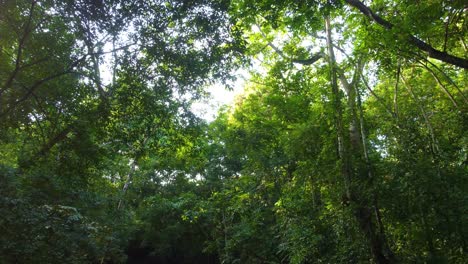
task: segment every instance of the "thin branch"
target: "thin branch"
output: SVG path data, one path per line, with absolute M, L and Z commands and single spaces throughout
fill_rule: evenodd
M 462 44 L 465 52 L 467 52 L 468 48 L 463 37 L 460 37 L 460 41 Z
M 20 67 L 20 70 L 24 70 L 25 69 L 36 65 L 46 61 L 50 58 L 47 57 L 43 57 L 43 58 L 37 60 L 30 63 L 24 64 Z
M 36 1 L 32 1 L 31 3 L 31 7 L 30 7 L 28 19 L 24 27 L 24 31 L 22 36 L 18 44 L 18 49 L 15 62 L 15 68 L 12 73 L 11 73 L 4 86 L 0 91 L 0 95 L 6 90 L 10 87 L 13 81 L 16 77 L 20 69 L 20 65 L 21 63 L 23 50 L 26 40 L 29 35 L 31 31 L 31 26 L 33 14 L 36 3 Z
M 324 54 L 322 52 L 318 52 L 314 54 L 310 57 L 306 59 L 303 59 L 291 58 L 286 55 L 278 48 L 271 42 L 267 40 L 269 46 L 279 55 L 283 58 L 289 60 L 294 63 L 305 65 L 311 65 L 318 61 L 319 59 L 324 58 Z M 258 28 L 260 32 L 265 39 L 267 39 L 267 38 L 266 34 L 262 31 L 260 27 L 257 25 Z
M 67 138 L 68 134 L 74 129 L 74 123 L 73 123 L 71 124 L 70 124 L 66 127 L 59 133 L 55 135 L 52 139 L 47 142 L 47 144 L 43 145 L 40 150 L 39 150 L 35 156 L 36 157 L 40 156 L 44 156 L 51 150 L 53 146 Z
M 4 116 L 17 107 L 21 103 L 27 100 L 32 94 L 35 90 L 45 83 L 52 80 L 68 74 L 77 73 L 72 70 L 82 62 L 85 61 L 88 56 L 95 54 L 105 54 L 120 50 L 125 49 L 136 44 L 133 43 L 115 49 L 110 51 L 102 52 L 96 52 L 88 53 L 84 55 L 80 58 L 76 60 L 65 70 L 49 76 L 42 79 L 36 82 L 27 90 L 26 94 L 16 101 L 8 108 L 4 111 L 0 113 L 0 118 Z
M 4 116 L 14 109 L 21 103 L 27 100 L 38 87 L 49 81 L 60 77 L 70 73 L 73 71 L 71 70 L 74 66 L 75 65 L 71 65 L 73 66 L 66 70 L 47 77 L 38 81 L 31 86 L 27 91 L 26 94 L 16 101 L 8 108 L 0 114 L 0 118 Z
M 392 111 L 390 107 L 388 107 L 384 100 L 375 93 L 369 85 L 362 73 L 361 74 L 361 78 L 366 88 L 370 93 L 371 95 L 375 97 L 378 102 L 384 107 L 388 114 L 389 113 L 392 117 L 396 118 L 396 116 L 394 112 Z
M 425 64 L 420 61 L 419 60 L 419 64 L 427 70 L 433 77 L 439 85 L 444 92 L 449 98 L 450 100 L 457 110 L 459 110 L 459 107 L 453 96 L 447 89 L 440 79 L 435 73 L 432 69 L 431 69 Z
M 416 103 L 425 121 L 427 127 L 429 131 L 431 139 L 431 150 L 435 156 L 438 152 L 438 147 L 437 142 L 435 137 L 435 133 L 432 125 L 430 121 L 429 117 L 424 108 L 422 105 L 421 101 L 417 98 L 412 88 L 408 83 L 402 74 L 401 76 L 400 76 L 403 83 Z
M 453 85 L 460 95 L 464 100 L 465 104 L 468 104 L 468 98 L 465 96 L 463 92 L 459 87 L 445 72 L 432 62 L 426 58 L 416 53 L 412 53 L 421 58 L 419 59 L 429 64 L 433 67 L 439 72 Z
M 394 89 L 394 98 L 393 96 L 394 112 L 395 116 L 398 117 L 398 88 L 400 76 L 401 70 L 401 63 L 399 59 L 398 61 L 398 65 L 397 69 L 396 78 Z
M 41 140 L 38 140 L 43 142 L 41 143 L 44 143 L 45 137 L 45 133 L 42 125 L 40 121 L 39 122 L 39 117 L 33 112 L 30 113 L 33 115 L 33 116 L 35 120 L 34 121 L 37 125 L 39 129 Z

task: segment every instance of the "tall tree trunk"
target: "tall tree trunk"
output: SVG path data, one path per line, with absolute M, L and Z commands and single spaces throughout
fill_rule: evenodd
M 368 172 L 368 176 L 371 180 L 375 178 L 373 167 L 370 160 L 369 155 L 367 143 L 367 137 L 361 98 L 357 84 L 358 83 L 356 80 L 354 88 L 356 92 L 357 102 L 357 108 L 359 116 L 360 128 L 364 158 Z M 378 236 L 381 241 L 383 249 L 386 254 L 391 262 L 395 262 L 395 256 L 388 244 L 387 240 L 380 210 L 378 203 L 378 196 L 375 190 L 373 192 L 373 208 L 378 229 Z M 356 71 L 361 71 L 361 69 L 357 68 Z
M 341 102 L 341 97 L 338 86 L 337 79 L 337 73 L 336 62 L 333 50 L 333 46 L 331 36 L 330 19 L 326 16 L 325 21 L 327 36 L 327 40 L 328 56 L 330 68 L 330 76 L 334 107 L 335 111 L 334 113 L 335 125 L 337 131 L 338 153 L 340 159 L 342 163 L 342 167 L 341 169 L 345 187 L 346 197 L 349 200 L 351 200 L 351 188 L 350 184 L 352 171 L 351 164 L 346 146 L 344 140 L 345 140 L 345 136 L 343 124 L 343 113 Z
M 136 162 L 136 158 L 131 162 L 130 169 L 130 170 L 127 176 L 127 179 L 122 189 L 122 196 L 119 200 L 118 204 L 117 209 L 119 209 L 123 208 L 124 196 L 132 181 L 134 173 L 135 173 L 137 165 Z
M 381 264 L 392 263 L 393 261 L 384 254 L 384 244 L 382 239 L 375 230 L 375 227 L 372 221 L 372 210 L 366 197 L 361 197 L 361 192 L 356 192 L 353 186 L 357 179 L 353 175 L 353 166 L 352 151 L 359 153 L 362 148 L 360 141 L 359 129 L 357 124 L 359 123 L 356 112 L 355 105 L 356 95 L 355 90 L 351 87 L 355 83 L 349 84 L 346 80 L 344 74 L 340 74 L 340 79 L 348 95 L 348 108 L 351 118 L 349 130 L 350 135 L 349 150 L 345 141 L 345 137 L 343 123 L 343 117 L 339 90 L 337 81 L 338 71 L 334 54 L 331 30 L 330 19 L 326 16 L 325 21 L 328 53 L 330 68 L 331 83 L 335 109 L 335 120 L 337 132 L 339 154 L 342 164 L 342 172 L 345 183 L 346 195 L 349 200 L 353 205 L 355 209 L 354 214 L 359 224 L 361 230 L 364 234 L 369 242 L 371 252 L 376 263 Z

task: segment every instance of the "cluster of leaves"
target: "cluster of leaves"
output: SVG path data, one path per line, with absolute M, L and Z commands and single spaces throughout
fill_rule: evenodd
M 189 111 L 190 101 L 203 95 L 202 87 L 215 80 L 228 80 L 231 67 L 237 63 L 237 53 L 243 50 L 242 44 L 236 42 L 235 33 L 230 27 L 225 1 L 87 1 L 24 0 L 26 1 L 0 1 L 0 161 L 2 232 L 0 263 L 87 263 L 124 262 L 127 243 L 137 224 L 137 208 L 148 197 L 133 190 L 153 189 L 152 184 L 163 184 L 173 178 L 160 176 L 166 172 L 171 175 L 182 167 L 196 166 L 192 143 L 200 133 L 200 120 Z
M 10 169 L 2 167 L 1 171 L 2 179 L 0 210 L 2 217 L 0 224 L 2 228 L 1 247 L 2 262 L 9 263 L 61 263 L 65 262 L 74 263 L 87 263 L 106 258 L 111 258 L 117 261 L 124 261 L 125 257 L 120 244 L 115 241 L 116 235 L 114 229 L 106 225 L 105 221 L 96 222 L 90 217 L 86 217 L 79 213 L 77 207 L 66 206 L 58 204 L 45 204 L 32 199 L 28 194 L 19 193 L 25 191 L 15 178 L 19 175 Z
M 464 263 L 467 249 L 467 108 L 466 9 L 463 1 L 442 1 L 378 0 L 367 6 L 359 0 L 261 1 L 231 0 L 160 1 L 86 0 L 75 1 L 25 0 L 0 2 L 0 263 L 299 263 Z M 232 106 L 223 108 L 209 125 L 190 112 L 190 103 L 204 95 L 203 87 L 216 81 L 228 82 L 233 68 L 249 61 L 253 66 L 245 91 Z
M 208 161 L 201 185 L 213 190 L 203 210 L 213 222 L 212 241 L 207 241 L 208 250 L 216 250 L 221 260 L 227 263 L 362 263 L 372 261 L 379 263 L 408 262 L 437 263 L 463 263 L 466 253 L 466 134 L 466 71 L 438 62 L 452 56 L 464 61 L 466 21 L 459 16 L 462 9 L 458 2 L 432 1 L 415 3 L 411 1 L 375 1 L 362 12 L 363 3 L 359 1 L 344 1 L 359 12 L 355 13 L 338 3 L 312 1 L 299 4 L 290 0 L 282 3 L 235 1 L 232 11 L 239 27 L 244 28 L 249 42 L 248 54 L 263 67 L 250 81 L 251 85 L 232 107 L 223 111 L 211 125 L 207 147 Z M 332 18 L 336 40 L 325 44 L 325 20 Z M 341 59 L 333 62 L 324 52 L 328 45 L 339 52 Z M 335 93 L 331 87 L 333 71 L 338 76 L 342 90 Z M 443 56 L 435 57 L 420 42 L 431 43 L 432 49 L 442 51 Z M 323 58 L 311 66 L 307 57 L 318 55 Z M 337 120 L 344 129 L 340 133 Z M 339 148 L 346 148 L 343 155 Z

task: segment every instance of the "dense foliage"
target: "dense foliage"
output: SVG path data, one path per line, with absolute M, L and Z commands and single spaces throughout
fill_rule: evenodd
M 159 1 L 91 0 L 69 1 L 45 0 L 0 0 L 0 263 L 465 263 L 467 258 L 468 220 L 468 140 L 467 9 L 464 1 L 358 0 L 259 1 L 241 0 L 177 0 Z M 234 70 L 242 67 L 251 71 L 243 92 L 232 105 L 223 107 L 213 122 L 207 122 L 191 112 L 191 104 L 206 95 L 205 88 L 214 83 L 232 84 Z

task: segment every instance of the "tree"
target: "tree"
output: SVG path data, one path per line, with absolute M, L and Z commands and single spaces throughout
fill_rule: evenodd
M 0 2 L 0 211 L 1 215 L 0 262 L 29 263 L 89 262 L 106 263 L 138 262 L 222 263 L 399 263 L 462 263 L 466 254 L 466 147 L 467 76 L 465 3 L 461 1 L 352 0 L 270 1 L 219 0 L 213 1 L 86 1 L 25 0 Z M 208 124 L 190 111 L 192 102 L 206 95 L 205 87 L 216 82 L 230 83 L 233 68 L 250 66 L 251 76 L 242 95 L 220 111 L 216 120 Z
M 92 222 L 99 222 L 104 231 L 95 238 L 92 234 L 84 236 L 76 251 L 85 253 L 93 243 L 99 246 L 99 253 L 85 258 L 90 261 L 121 261 L 119 252 L 123 252 L 130 225 L 136 219 L 131 215 L 139 202 L 125 201 L 133 196 L 122 195 L 121 189 L 128 189 L 133 182 L 130 171 L 138 171 L 138 165 L 146 162 L 150 153 L 158 152 L 161 156 L 166 155 L 168 167 L 181 161 L 172 151 L 178 151 L 196 134 L 198 121 L 187 109 L 191 99 L 199 97 L 202 93 L 201 87 L 216 78 L 223 79 L 237 58 L 231 55 L 243 49 L 231 38 L 223 1 L 199 1 L 141 2 L 129 3 L 125 1 L 31 1 L 2 1 L 0 10 L 0 69 L 0 156 L 6 158 L 2 165 L 7 167 L 1 173 L 10 173 L 19 191 L 11 193 L 5 199 L 22 201 L 18 211 L 8 211 L 8 202 L 1 204 L 9 219 L 23 217 L 25 221 L 6 221 L 3 228 L 26 232 L 25 237 L 12 238 L 12 243 L 23 243 L 27 237 L 41 236 L 41 229 L 27 229 L 28 217 L 21 208 L 57 208 L 67 207 Z M 65 225 L 69 215 L 53 220 L 54 215 L 39 209 L 31 218 L 34 223 L 44 221 L 54 226 Z M 3 251 L 11 246 L 9 240 L 2 240 L 2 254 L 8 261 L 23 253 L 26 259 L 37 258 L 41 262 L 49 261 L 28 253 L 28 248 L 19 248 L 16 253 Z M 74 239 L 75 232 L 65 232 L 57 240 L 57 245 Z M 119 211 L 124 205 L 129 203 L 134 206 Z M 53 245 L 45 245 L 46 251 L 52 251 Z M 51 256 L 51 260 L 59 262 L 61 258 Z

